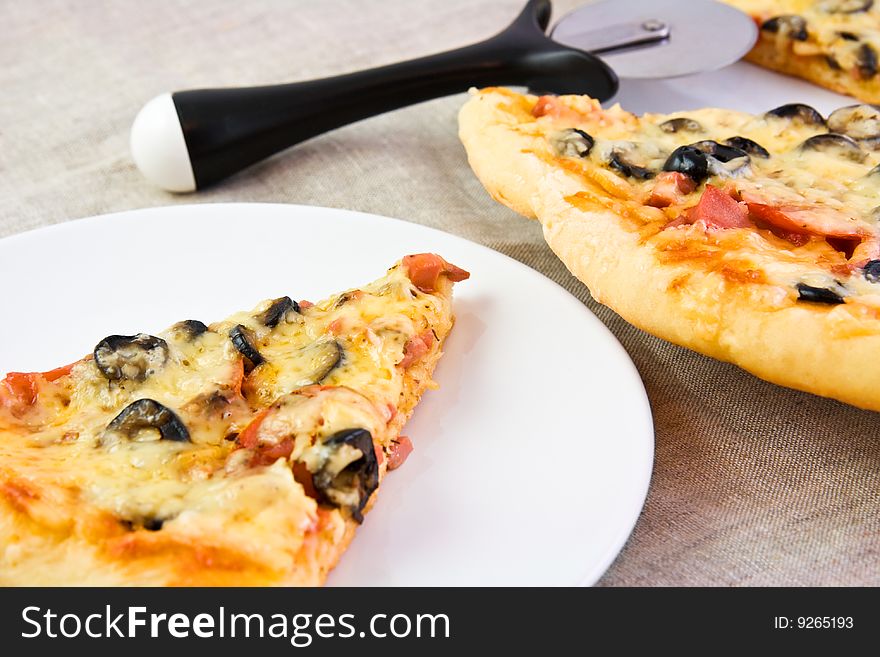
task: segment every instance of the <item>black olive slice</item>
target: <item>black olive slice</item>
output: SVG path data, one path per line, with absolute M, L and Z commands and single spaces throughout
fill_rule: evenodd
M 867 104 L 862 104 L 839 108 L 830 114 L 828 118 L 828 128 L 832 132 L 846 135 L 857 140 L 872 140 L 880 138 L 880 106 Z
M 317 342 L 301 349 L 296 358 L 291 360 L 288 365 L 292 368 L 299 364 L 304 368 L 304 380 L 309 384 L 319 384 L 341 363 L 344 357 L 344 351 L 341 345 L 335 340 Z
M 245 368 L 248 373 L 259 365 L 266 361 L 265 360 L 253 343 L 252 331 L 240 324 L 230 330 L 229 335 L 233 345 L 245 359 Z
M 347 508 L 358 523 L 363 521 L 362 510 L 379 483 L 379 467 L 371 434 L 366 429 L 356 428 L 336 432 L 324 441 L 322 447 L 329 452 L 318 470 L 313 473 L 313 482 L 322 502 L 339 507 Z
M 205 333 L 210 329 L 202 322 L 198 320 L 184 320 L 173 325 L 172 330 L 178 331 L 191 340 Z
M 267 310 L 262 313 L 257 319 L 266 326 L 274 329 L 290 312 L 300 313 L 301 310 L 299 304 L 287 296 L 274 300 Z
M 807 105 L 798 103 L 786 104 L 768 111 L 765 116 L 795 120 L 799 121 L 807 125 L 812 125 L 825 127 L 826 123 L 822 115 L 815 109 Z
M 865 279 L 872 283 L 876 283 L 880 282 L 880 260 L 876 259 L 868 262 L 863 268 L 863 275 Z
M 707 155 L 708 174 L 726 177 L 735 176 L 746 169 L 750 163 L 750 156 L 743 150 L 732 146 L 721 144 L 712 140 L 704 140 L 689 145 L 699 150 Z
M 865 12 L 869 10 L 874 5 L 874 0 L 820 0 L 816 5 L 819 10 L 827 13 L 850 14 Z
M 723 163 L 726 163 L 738 158 L 744 158 L 748 159 L 748 153 L 743 149 L 730 145 L 721 144 L 712 140 L 704 140 L 690 145 L 713 157 Z
M 132 336 L 112 335 L 105 338 L 96 345 L 93 352 L 95 364 L 104 376 L 111 381 L 129 380 L 141 382 L 164 365 L 169 355 L 168 345 L 163 339 L 146 334 L 138 334 Z
M 806 21 L 803 17 L 796 15 L 781 15 L 769 19 L 761 25 L 761 30 L 772 33 L 779 33 L 781 29 L 790 39 L 801 41 L 806 41 L 808 37 L 807 25 Z
M 799 283 L 795 286 L 798 292 L 798 300 L 817 303 L 830 304 L 839 304 L 844 303 L 844 299 L 836 292 L 830 289 L 812 286 L 803 283 Z
M 860 163 L 864 161 L 867 155 L 858 144 L 851 138 L 844 135 L 833 133 L 827 133 L 813 136 L 809 138 L 801 144 L 799 148 L 804 151 L 810 150 L 829 154 L 856 162 Z
M 144 398 L 133 402 L 123 409 L 107 426 L 106 433 L 120 435 L 130 440 L 137 440 L 143 431 L 152 430 L 158 431 L 161 439 L 179 442 L 190 442 L 189 432 L 183 423 L 175 413 L 155 400 Z
M 626 158 L 626 154 L 621 150 L 613 149 L 609 157 L 609 165 L 614 169 L 626 176 L 635 178 L 641 180 L 647 180 L 653 178 L 655 173 L 645 167 L 628 162 Z
M 838 36 L 842 39 L 848 41 L 856 42 L 860 40 L 859 36 L 853 32 L 845 31 L 839 31 Z
M 857 70 L 860 76 L 864 79 L 870 79 L 876 76 L 878 72 L 878 58 L 876 50 L 870 44 L 864 43 L 859 48 L 856 55 Z
M 698 184 L 708 178 L 708 156 L 702 151 L 692 146 L 683 146 L 676 149 L 669 157 L 664 164 L 663 170 L 679 172 L 688 176 Z
M 701 132 L 704 130 L 702 125 L 698 122 L 692 119 L 684 117 L 677 117 L 658 124 L 658 127 L 665 132 L 669 133 L 688 132 Z
M 740 136 L 734 136 L 724 141 L 726 145 L 739 149 L 751 156 L 765 159 L 770 157 L 770 153 L 762 146 L 756 142 L 748 138 Z
M 572 128 L 563 131 L 552 136 L 550 140 L 551 144 L 558 155 L 565 157 L 586 157 L 592 150 L 595 144 L 594 138 L 583 130 Z

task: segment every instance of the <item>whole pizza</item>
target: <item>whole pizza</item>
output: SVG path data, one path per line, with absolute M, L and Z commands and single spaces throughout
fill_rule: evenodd
M 475 91 L 460 113 L 460 135 L 473 170 L 493 197 L 519 213 L 540 220 L 547 243 L 596 298 L 636 326 L 675 343 L 740 366 L 769 381 L 845 401 L 864 408 L 880 410 L 880 373 L 867 365 L 880 351 L 880 149 L 880 114 L 870 105 L 843 107 L 826 116 L 804 104 L 788 104 L 757 115 L 713 108 L 670 114 L 636 116 L 617 106 L 606 109 L 588 96 L 525 96 L 500 87 Z

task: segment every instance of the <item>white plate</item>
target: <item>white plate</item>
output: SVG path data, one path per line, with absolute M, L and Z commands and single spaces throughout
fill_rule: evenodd
M 66 223 L 0 240 L 0 309 L 0 370 L 42 371 L 78 358 L 106 335 L 157 331 L 180 319 L 214 320 L 267 298 L 285 295 L 313 300 L 372 281 L 404 254 L 431 251 L 472 272 L 471 279 L 456 286 L 456 324 L 435 375 L 442 388 L 427 393 L 405 431 L 416 447 L 406 464 L 386 478 L 377 503 L 329 581 L 335 585 L 572 585 L 593 583 L 606 569 L 629 535 L 646 496 L 653 461 L 653 426 L 646 394 L 633 364 L 609 331 L 575 298 L 530 268 L 482 246 L 422 226 L 361 213 L 301 206 L 246 204 L 216 204 L 139 210 Z

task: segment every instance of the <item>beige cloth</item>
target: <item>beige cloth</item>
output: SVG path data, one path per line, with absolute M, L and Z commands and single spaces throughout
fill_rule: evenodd
M 97 2 L 7 0 L 0 4 L 0 236 L 89 215 L 173 203 L 252 201 L 313 204 L 378 213 L 433 226 L 487 245 L 524 262 L 558 282 L 587 304 L 611 329 L 631 355 L 644 380 L 656 419 L 656 459 L 650 495 L 630 541 L 600 583 L 609 585 L 880 585 L 880 415 L 764 383 L 737 369 L 662 342 L 635 329 L 595 302 L 544 245 L 538 227 L 491 201 L 469 170 L 456 134 L 456 114 L 464 96 L 441 99 L 365 121 L 315 139 L 198 195 L 174 196 L 149 186 L 134 167 L 128 152 L 128 132 L 135 113 L 150 97 L 167 90 L 280 82 L 335 74 L 463 45 L 499 31 L 519 9 L 520 1 L 320 0 Z

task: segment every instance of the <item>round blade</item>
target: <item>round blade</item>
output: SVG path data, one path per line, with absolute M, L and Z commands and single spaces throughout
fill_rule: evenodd
M 588 51 L 601 50 L 597 54 L 622 78 L 669 78 L 719 69 L 738 60 L 749 51 L 756 41 L 758 33 L 756 24 L 749 16 L 732 7 L 713 0 L 600 0 L 577 9 L 565 15 L 552 30 L 551 37 L 562 44 Z M 669 28 L 669 37 L 659 42 L 632 45 L 614 50 L 612 42 L 627 41 L 633 43 L 646 40 L 651 31 L 657 31 L 662 24 Z

